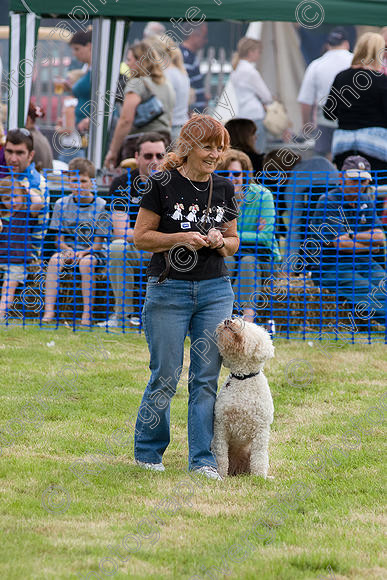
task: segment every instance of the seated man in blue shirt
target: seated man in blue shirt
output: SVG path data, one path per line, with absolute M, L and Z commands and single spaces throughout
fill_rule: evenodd
M 26 189 L 34 194 L 39 195 L 42 201 L 41 209 L 38 213 L 36 223 L 31 234 L 32 247 L 34 259 L 39 259 L 41 255 L 44 239 L 48 229 L 49 219 L 49 210 L 50 198 L 45 178 L 36 169 L 33 161 L 34 155 L 33 138 L 30 132 L 26 129 L 22 128 L 8 131 L 4 148 L 4 154 L 6 167 L 2 168 L 9 174 L 13 175 Z
M 386 313 L 387 281 L 385 269 L 374 260 L 374 256 L 383 252 L 386 238 L 377 214 L 374 200 L 365 191 L 372 178 L 369 161 L 359 156 L 351 156 L 345 160 L 342 169 L 341 187 L 330 191 L 320 197 L 311 222 L 309 235 L 303 246 L 309 253 L 313 280 L 320 286 L 328 289 L 345 298 L 353 305 L 355 317 L 362 320 L 374 319 L 381 324 L 386 324 Z

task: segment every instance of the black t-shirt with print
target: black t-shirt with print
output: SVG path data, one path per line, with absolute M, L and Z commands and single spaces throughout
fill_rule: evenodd
M 159 172 L 150 178 L 152 185 L 150 189 L 142 198 L 141 207 L 152 211 L 161 217 L 158 231 L 165 233 L 175 233 L 187 231 L 196 231 L 205 235 L 211 227 L 219 228 L 226 223 L 237 218 L 237 205 L 234 195 L 234 188 L 230 181 L 213 173 L 213 189 L 211 207 L 208 218 L 205 214 L 209 192 L 209 183 L 199 182 L 194 181 L 193 184 L 202 191 L 197 191 L 193 185 L 175 169 L 169 172 Z M 171 264 L 169 278 L 188 280 L 202 280 L 216 278 L 228 274 L 223 258 L 216 250 L 205 247 L 195 252 L 180 246 L 169 253 Z M 166 265 L 164 253 L 154 253 L 147 271 L 148 276 L 159 276 L 164 270 Z

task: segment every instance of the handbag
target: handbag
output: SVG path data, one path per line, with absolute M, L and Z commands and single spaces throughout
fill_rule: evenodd
M 291 124 L 284 105 L 280 101 L 275 101 L 266 107 L 266 115 L 263 122 L 265 128 L 273 135 L 277 137 L 281 136 L 282 134 Z
M 152 92 L 144 79 L 143 81 L 146 88 L 150 94 L 149 98 L 142 102 L 137 106 L 134 120 L 133 125 L 138 128 L 142 127 L 161 116 L 164 112 L 163 104 Z

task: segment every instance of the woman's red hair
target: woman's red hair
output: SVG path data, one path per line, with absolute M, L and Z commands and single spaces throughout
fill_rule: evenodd
M 186 122 L 182 128 L 179 136 L 175 143 L 174 151 L 169 152 L 165 158 L 159 169 L 166 171 L 182 166 L 195 146 L 201 147 L 205 144 L 214 145 L 218 147 L 223 147 L 223 153 L 230 147 L 230 137 L 228 132 L 223 125 L 223 124 L 208 115 L 195 114 Z

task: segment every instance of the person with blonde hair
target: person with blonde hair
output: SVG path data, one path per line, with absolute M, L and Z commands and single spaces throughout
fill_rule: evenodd
M 175 106 L 172 113 L 171 142 L 174 142 L 178 136 L 182 127 L 188 120 L 188 113 L 190 93 L 190 80 L 184 65 L 183 55 L 179 47 L 168 38 L 167 42 L 163 43 L 162 47 L 169 58 L 169 63 L 165 70 L 165 76 L 170 82 L 175 92 L 176 97 Z
M 265 106 L 271 103 L 273 99 L 269 89 L 255 66 L 259 58 L 261 50 L 261 42 L 244 36 L 238 43 L 236 52 L 233 58 L 232 64 L 234 69 L 230 76 L 231 81 L 235 91 L 238 107 L 238 117 L 253 120 L 257 127 L 257 133 L 255 146 L 258 152 L 264 153 L 266 146 L 266 131 L 263 123 L 265 116 Z
M 230 181 L 213 173 L 220 159 L 229 146 L 229 136 L 223 125 L 207 115 L 195 115 L 182 127 L 175 151 L 168 154 L 161 166 L 162 171 L 150 177 L 147 193 L 143 196 L 134 230 L 134 242 L 138 250 L 154 252 L 147 270 L 148 278 L 146 296 L 143 312 L 143 323 L 150 353 L 151 376 L 143 396 L 136 421 L 134 455 L 138 466 L 155 471 L 164 471 L 162 457 L 170 441 L 170 402 L 176 391 L 184 359 L 184 342 L 188 332 L 191 340 L 188 415 L 189 470 L 196 470 L 210 479 L 220 479 L 215 458 L 211 451 L 213 432 L 214 407 L 221 362 L 214 334 L 218 324 L 232 315 L 234 296 L 224 259 L 237 251 L 239 243 L 237 231 L 234 189 Z
M 125 89 L 125 96 L 120 116 L 116 126 L 109 150 L 104 163 L 109 169 L 116 166 L 120 148 L 127 135 L 150 132 L 159 132 L 169 143 L 172 124 L 172 115 L 175 102 L 175 94 L 171 84 L 164 74 L 163 69 L 169 58 L 165 51 L 147 41 L 142 41 L 130 46 L 127 57 L 127 62 L 130 72 Z M 150 99 L 153 95 L 161 102 L 163 109 L 162 113 L 145 125 L 136 126 L 136 111 L 138 106 Z
M 338 118 L 338 129 L 335 130 L 332 143 L 332 153 L 333 159 L 339 170 L 347 157 L 354 155 L 361 155 L 370 162 L 372 170 L 387 170 L 387 78 L 383 73 L 383 57 L 385 42 L 382 35 L 368 31 L 359 38 L 355 47 L 351 67 L 341 72 L 336 76 L 323 109 L 325 118 L 333 120 Z
M 272 192 L 261 185 L 252 181 L 252 163 L 246 153 L 230 148 L 223 156 L 217 168 L 218 174 L 229 179 L 234 186 L 236 197 L 240 211 L 238 219 L 238 232 L 240 239 L 240 247 L 238 253 L 225 259 L 225 262 L 233 280 L 233 288 L 238 302 L 241 306 L 243 311 L 243 318 L 250 322 L 254 322 L 256 305 L 251 298 L 254 294 L 258 296 L 265 280 L 269 278 L 277 269 L 276 264 L 282 259 L 275 235 L 276 215 Z

